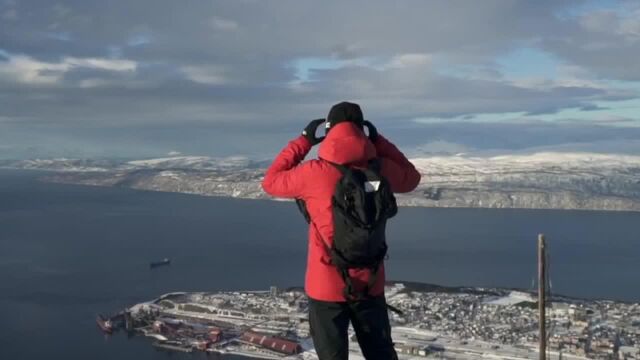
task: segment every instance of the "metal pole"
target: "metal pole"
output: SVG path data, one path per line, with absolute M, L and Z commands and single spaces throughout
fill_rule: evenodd
M 539 234 L 538 239 L 538 292 L 539 314 L 539 335 L 540 339 L 539 350 L 539 360 L 546 360 L 546 319 L 545 315 L 546 295 L 546 267 L 545 244 L 545 237 L 543 234 Z

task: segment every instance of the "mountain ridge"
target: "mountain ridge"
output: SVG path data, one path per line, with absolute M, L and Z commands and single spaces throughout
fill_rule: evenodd
M 517 154 L 493 156 L 476 156 L 465 154 L 428 156 L 411 159 L 423 178 L 417 189 L 410 193 L 397 195 L 399 204 L 406 206 L 439 207 L 608 210 L 640 211 L 640 156 L 590 153 L 567 153 L 541 152 L 527 155 Z M 221 158 L 202 156 L 175 156 L 171 157 L 137 160 L 39 159 L 12 161 L 0 160 L 0 168 L 49 170 L 54 173 L 44 177 L 44 181 L 86 185 L 130 187 L 136 189 L 255 199 L 270 199 L 259 186 L 269 162 L 240 156 Z

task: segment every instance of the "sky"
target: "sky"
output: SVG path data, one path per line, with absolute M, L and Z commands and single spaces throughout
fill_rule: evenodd
M 187 155 L 270 157 L 301 131 L 310 120 L 326 116 L 331 105 L 344 100 L 360 103 L 366 117 L 409 154 L 441 152 L 493 153 L 547 151 L 580 151 L 640 154 L 640 1 L 540 0 L 441 0 L 361 1 L 262 0 L 162 0 L 102 1 L 0 0 L 0 158 L 144 158 L 179 153 Z

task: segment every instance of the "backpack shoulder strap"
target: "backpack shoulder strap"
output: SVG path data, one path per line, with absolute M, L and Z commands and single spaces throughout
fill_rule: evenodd
M 381 171 L 382 167 L 382 159 L 380 158 L 373 158 L 368 161 L 368 169 L 378 173 Z
M 300 198 L 296 198 L 295 201 L 298 208 L 300 212 L 301 212 L 307 223 L 311 223 L 311 219 L 306 206 L 306 202 L 302 199 Z

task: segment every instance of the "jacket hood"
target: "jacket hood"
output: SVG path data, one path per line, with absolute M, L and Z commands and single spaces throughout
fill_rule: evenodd
M 362 130 L 355 124 L 351 122 L 343 122 L 336 124 L 321 143 L 318 152 L 318 156 L 323 159 L 332 162 L 340 164 L 351 164 L 366 163 L 367 161 L 376 157 L 376 151 L 375 147 Z

